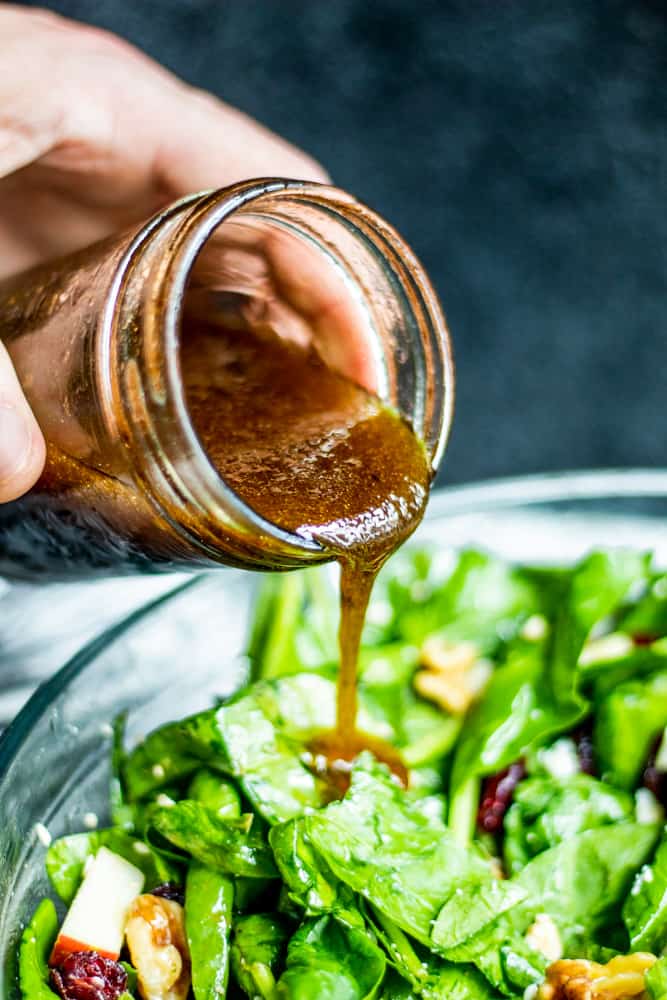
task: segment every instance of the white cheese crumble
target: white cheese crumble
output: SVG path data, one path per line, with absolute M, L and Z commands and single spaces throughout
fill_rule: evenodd
M 85 828 L 89 830 L 93 830 L 98 827 L 99 821 L 97 814 L 93 812 L 86 812 L 83 817 L 83 824 Z
M 629 635 L 622 633 L 612 633 L 600 638 L 589 640 L 585 645 L 579 657 L 579 665 L 586 666 L 596 663 L 617 660 L 629 655 L 634 650 L 634 644 Z
M 545 638 L 548 630 L 548 623 L 546 618 L 540 614 L 532 614 L 523 625 L 520 632 L 521 637 L 529 641 L 539 641 Z
M 575 744 L 571 739 L 561 738 L 554 743 L 551 747 L 542 749 L 538 753 L 538 759 L 540 763 L 551 777 L 558 779 L 571 777 L 579 773 L 580 767 Z
M 636 896 L 641 893 L 644 885 L 648 883 L 652 883 L 654 879 L 654 874 L 649 865 L 644 865 L 635 879 L 630 891 L 630 896 Z
M 661 822 L 663 818 L 664 814 L 661 804 L 650 790 L 646 788 L 639 788 L 635 794 L 635 803 L 636 819 L 638 823 L 648 825 Z

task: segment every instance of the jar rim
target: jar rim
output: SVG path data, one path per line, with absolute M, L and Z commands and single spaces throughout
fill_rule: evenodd
M 285 529 L 262 516 L 226 483 L 211 460 L 193 424 L 182 379 L 180 353 L 182 309 L 188 281 L 199 253 L 215 231 L 236 212 L 253 202 L 261 203 L 262 198 L 299 197 L 319 208 L 325 207 L 345 217 L 352 214 L 361 218 L 374 235 L 381 239 L 414 288 L 433 342 L 429 347 L 438 357 L 440 370 L 435 372 L 435 380 L 443 384 L 428 387 L 429 391 L 439 393 L 439 401 L 431 402 L 435 426 L 426 445 L 432 467 L 436 470 L 443 454 L 452 421 L 454 398 L 454 368 L 449 333 L 436 296 L 420 263 L 396 231 L 379 216 L 347 193 L 334 187 L 313 182 L 276 178 L 261 178 L 242 182 L 231 187 L 187 196 L 154 217 L 143 230 L 144 234 L 154 233 L 160 222 L 187 206 L 187 216 L 180 222 L 171 246 L 173 250 L 161 273 L 159 319 L 163 329 L 161 367 L 164 373 L 163 389 L 169 396 L 178 418 L 179 432 L 188 451 L 194 458 L 196 481 L 187 468 L 179 468 L 178 474 L 187 493 L 198 497 L 209 512 L 224 516 L 225 520 L 272 543 L 281 557 L 298 561 L 321 561 L 325 554 L 323 546 L 312 537 Z M 169 447 L 169 442 L 161 441 L 161 445 Z

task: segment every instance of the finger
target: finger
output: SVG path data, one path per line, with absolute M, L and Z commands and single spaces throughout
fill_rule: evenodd
M 66 112 L 63 102 L 65 94 L 58 82 L 45 87 L 44 80 L 58 80 L 58 46 L 62 44 L 62 25 L 68 23 L 46 11 L 29 11 L 7 3 L 0 8 L 0 36 L 3 42 L 0 52 L 0 177 L 5 177 L 37 160 L 61 140 Z
M 371 391 L 377 391 L 377 369 L 366 310 L 356 294 L 349 275 L 321 252 L 307 243 L 275 229 L 266 236 L 266 250 L 276 286 L 285 299 L 310 324 L 314 342 L 321 356 L 330 367 L 346 375 Z
M 43 436 L 25 398 L 6 350 L 0 342 L 0 502 L 6 502 L 16 498 L 28 490 L 38 478 L 44 465 L 45 447 Z
M 187 298 L 187 313 L 228 326 L 246 325 L 260 333 L 262 329 L 302 344 L 313 343 L 326 364 L 372 391 L 377 391 L 377 362 L 367 313 L 342 262 L 340 267 L 311 240 L 306 241 L 295 234 L 247 220 L 241 214 L 224 223 L 201 251 L 191 274 Z M 320 194 L 322 188 L 310 189 Z
M 184 88 L 180 107 L 172 119 L 171 128 L 163 130 L 155 165 L 159 179 L 173 192 L 179 194 L 221 186 L 252 178 L 271 176 L 325 182 L 330 178 L 324 168 L 308 155 L 241 112 L 200 91 Z
M 130 196 L 145 196 L 152 187 L 166 197 L 224 185 L 252 177 L 272 175 L 323 181 L 328 175 L 313 159 L 236 109 L 186 84 L 132 46 L 110 34 L 59 17 L 8 6 L 0 10 L 0 37 L 4 37 L 0 58 L 0 177 L 36 161 L 66 175 L 76 175 L 78 197 L 117 204 Z M 100 176 L 113 182 L 100 188 Z M 44 87 L 45 77 L 54 81 L 53 86 Z

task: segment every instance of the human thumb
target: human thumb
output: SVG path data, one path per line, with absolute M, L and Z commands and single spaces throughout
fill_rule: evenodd
M 43 436 L 26 400 L 6 350 L 0 342 L 0 503 L 12 500 L 26 492 L 38 478 L 44 465 L 45 447 Z

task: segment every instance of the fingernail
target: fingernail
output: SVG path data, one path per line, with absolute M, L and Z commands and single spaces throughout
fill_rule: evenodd
M 0 483 L 14 478 L 25 466 L 29 460 L 32 444 L 31 428 L 26 417 L 14 407 L 0 404 Z

